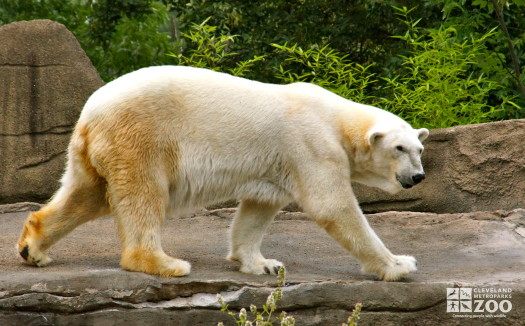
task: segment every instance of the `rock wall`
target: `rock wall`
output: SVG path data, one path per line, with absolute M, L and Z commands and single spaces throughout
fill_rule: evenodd
M 11 203 L 19 201 L 43 201 L 48 199 L 58 187 L 59 180 L 64 168 L 65 152 L 72 129 L 86 100 L 103 82 L 76 39 L 63 25 L 47 20 L 17 22 L 0 27 L 0 197 L 0 203 Z
M 423 155 L 423 164 L 428 176 L 422 184 L 393 196 L 382 191 L 358 185 L 355 186 L 357 195 L 363 209 L 367 212 L 398 211 L 417 211 L 441 213 L 481 211 L 503 209 L 511 209 L 525 207 L 525 198 L 524 194 L 525 184 L 525 120 L 511 120 L 498 122 L 454 127 L 432 131 L 425 143 L 425 151 Z

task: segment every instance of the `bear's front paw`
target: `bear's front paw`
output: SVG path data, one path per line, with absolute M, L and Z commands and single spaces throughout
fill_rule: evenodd
M 282 262 L 272 259 L 262 259 L 255 262 L 248 264 L 243 263 L 240 269 L 241 272 L 251 274 L 259 275 L 264 274 L 277 275 L 280 268 L 284 266 Z
M 411 272 L 417 271 L 417 263 L 415 258 L 411 256 L 399 255 L 392 255 L 385 263 L 374 265 L 364 265 L 363 272 L 368 272 L 377 275 L 378 278 L 385 281 L 397 281 L 407 276 Z
M 385 281 L 397 281 L 407 276 L 411 272 L 417 271 L 417 262 L 415 258 L 411 256 L 401 255 L 394 255 L 392 261 L 386 267 L 383 274 L 382 279 Z

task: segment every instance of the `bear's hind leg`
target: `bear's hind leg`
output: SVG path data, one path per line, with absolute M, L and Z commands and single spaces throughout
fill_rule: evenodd
M 182 276 L 190 274 L 191 266 L 188 262 L 168 256 L 163 250 L 161 244 L 161 228 L 166 212 L 168 197 L 168 190 L 154 183 L 154 178 L 138 177 L 142 184 L 133 184 L 130 178 L 125 187 L 110 190 L 111 198 L 116 214 L 122 246 L 121 266 L 128 271 L 141 272 L 166 277 Z
M 63 185 L 60 190 L 56 193 L 49 203 L 42 207 L 39 211 L 30 213 L 23 227 L 22 233 L 17 245 L 17 251 L 24 261 L 40 267 L 48 264 L 52 261 L 46 253 L 47 249 L 79 225 L 91 220 L 109 213 L 109 208 L 105 199 L 105 185 L 101 183 L 93 185 L 80 184 Z
M 241 272 L 259 275 L 262 274 L 277 274 L 280 267 L 284 265 L 277 260 L 264 258 L 260 251 L 260 249 L 264 233 L 267 228 L 273 220 L 275 215 L 283 205 L 279 204 L 267 204 L 246 200 L 242 200 L 231 227 L 230 236 L 230 253 L 227 259 L 238 261 L 242 264 L 240 270 Z

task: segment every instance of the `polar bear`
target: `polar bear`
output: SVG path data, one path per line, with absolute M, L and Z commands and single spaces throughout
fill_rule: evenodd
M 353 193 L 351 181 L 380 188 L 393 193 L 421 182 L 425 176 L 421 162 L 422 142 L 429 134 L 427 129 L 414 129 L 399 117 L 377 108 L 352 102 L 318 86 L 305 83 L 278 85 L 262 83 L 204 69 L 178 66 L 160 66 L 141 69 L 118 78 L 96 91 L 87 101 L 72 135 L 68 151 L 68 161 L 59 189 L 46 206 L 28 216 L 17 246 L 19 255 L 28 263 L 43 266 L 51 262 L 46 252 L 53 244 L 80 224 L 107 214 L 115 214 L 122 245 L 121 265 L 124 269 L 169 277 L 188 275 L 191 263 L 168 256 L 161 247 L 160 229 L 166 214 L 181 214 L 214 203 L 234 198 L 241 202 L 231 227 L 229 260 L 240 261 L 240 272 L 256 274 L 276 274 L 282 262 L 264 258 L 260 251 L 264 231 L 282 207 L 292 201 L 298 203 L 310 217 L 361 262 L 364 270 L 386 281 L 395 281 L 416 270 L 416 261 L 412 256 L 393 255 L 370 227 Z

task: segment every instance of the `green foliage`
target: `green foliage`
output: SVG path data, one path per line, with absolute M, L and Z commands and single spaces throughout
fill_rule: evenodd
M 102 78 L 106 80 L 110 80 L 125 73 L 133 71 L 146 66 L 169 64 L 172 61 L 167 58 L 165 54 L 172 46 L 169 35 L 157 32 L 158 26 L 168 19 L 168 14 L 165 6 L 154 3 L 148 12 L 141 15 L 139 19 L 132 16 L 124 16 L 120 17 L 118 23 L 115 24 L 114 29 L 109 38 L 103 38 L 104 42 L 97 42 L 97 39 L 88 38 L 84 40 L 86 51 L 101 74 Z
M 391 93 L 390 98 L 382 101 L 383 107 L 401 116 L 416 127 L 423 126 L 430 128 L 440 128 L 448 126 L 492 121 L 496 119 L 504 104 L 510 101 L 503 98 L 498 106 L 488 104 L 489 97 L 500 89 L 500 85 L 486 77 L 480 69 L 475 69 L 476 61 L 486 51 L 485 42 L 495 33 L 491 30 L 480 38 L 472 38 L 465 40 L 458 39 L 456 30 L 451 27 L 440 27 L 436 29 L 422 29 L 417 26 L 418 21 L 412 21 L 408 18 L 409 10 L 405 8 L 398 8 L 408 28 L 406 34 L 398 37 L 409 45 L 411 51 L 408 56 L 402 56 L 403 68 L 395 78 L 386 78 L 387 88 Z
M 392 55 L 403 49 L 398 47 L 398 43 L 390 37 L 403 27 L 398 21 L 390 6 L 397 5 L 398 0 L 353 0 L 350 6 L 347 0 L 281 0 L 261 1 L 227 0 L 208 1 L 204 0 L 164 0 L 170 7 L 170 11 L 177 15 L 180 30 L 188 30 L 193 23 L 203 21 L 210 16 L 209 24 L 217 26 L 219 34 L 228 35 L 239 35 L 239 41 L 234 45 L 234 52 L 239 53 L 241 60 L 245 60 L 255 55 L 266 55 L 272 52 L 271 44 L 299 44 L 306 49 L 317 45 L 322 48 L 327 43 L 339 52 L 347 55 L 350 60 L 367 66 L 371 63 L 381 63 L 381 67 L 389 64 Z M 417 14 L 427 17 L 438 17 L 439 12 L 422 5 Z M 262 66 L 259 80 L 272 81 L 271 71 Z
M 183 36 L 187 41 L 185 50 L 178 53 L 169 52 L 168 55 L 174 58 L 177 65 L 182 65 L 205 68 L 217 71 L 227 72 L 237 76 L 245 76 L 256 63 L 264 60 L 264 56 L 256 56 L 250 59 L 237 62 L 238 54 L 231 51 L 231 47 L 238 36 L 232 35 L 216 35 L 217 26 L 208 26 L 208 18 L 202 23 L 193 25 L 189 33 L 184 33 Z
M 367 103 L 374 100 L 370 95 L 371 85 L 376 82 L 372 74 L 368 72 L 369 66 L 365 67 L 348 59 L 348 55 L 342 55 L 327 46 L 320 48 L 315 47 L 305 50 L 296 45 L 289 46 L 272 44 L 277 50 L 277 54 L 283 55 L 284 59 L 280 62 L 278 70 L 274 76 L 285 83 L 302 82 L 308 82 L 316 84 L 332 91 L 343 97 L 350 99 L 354 101 Z
M 109 81 L 123 74 L 145 66 L 168 64 L 173 62 L 164 54 L 173 46 L 169 34 L 159 31 L 160 27 L 165 25 L 169 21 L 168 8 L 159 1 L 147 0 L 121 0 L 117 1 L 101 0 L 0 0 L 0 24 L 6 24 L 17 20 L 50 19 L 63 24 L 75 35 L 104 80 Z
M 6 24 L 16 20 L 49 19 L 62 23 L 73 32 L 105 81 L 145 66 L 175 64 L 204 67 L 261 81 L 287 83 L 299 81 L 315 83 L 351 100 L 379 106 L 399 114 L 416 126 L 439 127 L 525 117 L 525 82 L 523 60 L 525 56 L 525 0 L 423 0 L 416 9 L 391 8 L 406 2 L 398 0 L 356 0 L 349 7 L 344 0 L 275 0 L 252 2 L 241 0 L 119 0 L 0 0 L 0 24 Z M 400 12 L 404 15 L 401 20 L 396 17 Z M 408 16 L 425 18 L 411 20 Z
M 85 24 L 86 17 L 90 11 L 82 5 L 82 0 L 44 0 L 40 1 L 30 0 L 0 0 L 0 25 L 7 24 L 16 21 L 40 19 L 49 19 L 66 25 L 71 30 L 75 30 L 79 26 Z
M 297 45 L 272 45 L 275 49 L 271 60 L 264 61 L 273 63 L 273 76 L 283 83 L 304 82 L 311 82 L 326 88 L 350 100 L 377 105 L 401 116 L 416 127 L 441 128 L 456 125 L 486 122 L 501 119 L 501 113 L 519 109 L 518 105 L 513 102 L 515 97 L 497 93 L 503 88 L 500 84 L 489 78 L 477 64 L 480 57 L 485 55 L 487 40 L 494 34 L 493 30 L 479 38 L 461 39 L 453 28 L 442 26 L 436 29 L 420 28 L 418 22 L 409 19 L 410 10 L 403 8 L 398 9 L 407 28 L 407 33 L 396 37 L 406 43 L 409 50 L 406 55 L 400 57 L 402 65 L 397 72 L 397 76 L 392 78 L 382 77 L 383 84 L 376 86 L 380 82 L 373 73 L 369 72 L 370 66 L 365 67 L 350 60 L 347 55 L 342 55 L 327 46 L 321 48 L 315 47 L 305 50 Z M 176 63 L 208 68 L 256 78 L 252 70 L 253 64 L 266 58 L 256 57 L 252 61 L 237 63 L 238 72 L 233 70 L 238 54 L 231 51 L 232 46 L 237 40 L 237 36 L 216 34 L 217 29 L 205 23 L 194 25 L 192 32 L 184 35 L 187 40 L 185 54 L 172 55 L 177 59 Z
M 486 40 L 486 49 L 483 54 L 476 59 L 476 66 L 482 70 L 485 76 L 502 87 L 494 95 L 501 97 L 513 98 L 517 104 L 514 108 L 508 107 L 499 117 L 503 119 L 525 117 L 525 111 L 518 107 L 525 108 L 525 77 L 523 73 L 525 66 L 523 59 L 525 55 L 525 0 L 519 0 L 504 1 L 500 0 L 476 0 L 472 1 L 458 0 L 426 0 L 429 4 L 443 7 L 443 26 L 455 28 L 459 38 L 467 38 L 471 37 L 479 39 L 485 35 L 488 29 L 494 29 L 494 33 Z
M 91 38 L 106 47 L 108 47 L 113 35 L 116 31 L 122 19 L 127 19 L 142 21 L 144 17 L 153 13 L 153 5 L 158 6 L 158 4 L 154 3 L 150 0 L 120 0 L 117 2 L 113 0 L 96 0 L 98 1 L 89 0 L 88 2 L 91 6 L 92 11 L 89 17 L 90 21 L 90 34 Z

